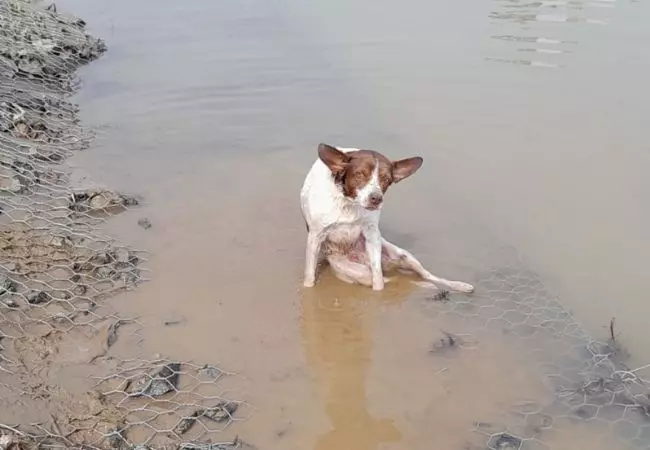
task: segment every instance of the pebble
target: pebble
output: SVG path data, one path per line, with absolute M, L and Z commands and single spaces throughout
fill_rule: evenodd
M 151 397 L 161 396 L 176 389 L 178 384 L 179 374 L 181 367 L 180 363 L 168 363 L 162 367 L 154 370 L 148 374 L 143 376 L 134 382 L 128 390 L 128 393 L 135 397 L 144 396 L 153 396 Z
M 143 218 L 139 220 L 138 221 L 138 225 L 145 229 L 149 229 L 153 226 L 152 225 L 148 218 Z
M 47 302 L 52 298 L 51 295 L 46 292 L 42 291 L 35 291 L 33 292 L 27 296 L 27 300 L 29 304 L 35 305 L 39 305 Z

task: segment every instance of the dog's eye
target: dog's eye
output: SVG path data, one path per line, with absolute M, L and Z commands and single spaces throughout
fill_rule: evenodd
M 379 177 L 379 181 L 382 191 L 385 192 L 391 184 L 392 182 L 392 177 L 391 177 L 387 175 L 384 175 Z

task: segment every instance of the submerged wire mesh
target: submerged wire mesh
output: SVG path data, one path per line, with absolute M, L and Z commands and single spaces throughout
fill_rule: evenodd
M 112 310 L 107 299 L 116 293 L 133 288 L 143 280 L 145 254 L 126 247 L 98 234 L 95 227 L 108 217 L 138 205 L 137 197 L 98 188 L 72 190 L 66 170 L 59 164 L 73 151 L 87 148 L 91 137 L 79 124 L 76 107 L 65 99 L 78 85 L 74 72 L 78 67 L 100 56 L 105 50 L 104 42 L 85 33 L 83 20 L 57 13 L 54 4 L 43 7 L 26 0 L 0 0 L 0 448 L 145 448 L 149 447 L 232 449 L 246 447 L 239 441 L 214 444 L 220 431 L 234 421 L 246 418 L 246 404 L 225 397 L 221 381 L 230 375 L 210 365 L 197 366 L 183 361 L 118 360 L 106 354 L 126 329 L 139 326 L 136 319 L 124 317 Z M 100 344 L 82 362 L 93 369 L 86 374 L 97 377 L 91 390 L 73 393 L 62 387 L 52 374 L 70 364 L 58 352 L 67 345 L 77 353 L 93 341 Z
M 564 448 L 549 442 L 549 431 L 585 425 L 593 443 L 610 438 L 622 448 L 650 449 L 650 365 L 631 369 L 624 363 L 629 356 L 619 345 L 615 336 L 606 343 L 594 340 L 548 290 L 535 272 L 526 269 L 526 264 L 514 249 L 508 248 L 490 256 L 491 264 L 497 267 L 479 277 L 477 294 L 471 297 L 451 295 L 442 292 L 425 300 L 425 309 L 436 318 L 445 318 L 459 328 L 451 330 L 436 345 L 445 349 L 451 347 L 464 352 L 462 341 L 476 341 L 482 330 L 494 332 L 509 338 L 536 367 L 541 368 L 546 386 L 554 393 L 554 400 L 547 404 L 526 400 L 513 406 L 503 423 L 493 423 L 490 416 L 477 421 L 474 431 L 485 438 L 487 448 L 494 450 L 530 450 Z M 463 332 L 472 338 L 459 339 Z M 468 444 L 468 449 L 485 448 Z M 611 333 L 615 333 L 613 323 Z

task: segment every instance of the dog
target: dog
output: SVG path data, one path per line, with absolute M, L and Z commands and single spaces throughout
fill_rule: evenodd
M 380 291 L 388 279 L 384 277 L 384 271 L 395 269 L 410 271 L 419 275 L 430 287 L 468 293 L 474 289 L 471 284 L 443 279 L 428 272 L 411 253 L 389 242 L 381 236 L 379 229 L 380 213 L 388 188 L 410 176 L 420 168 L 423 162 L 421 156 L 392 161 L 377 151 L 352 148 L 340 148 L 321 143 L 318 148 L 318 157 L 306 177 L 300 194 L 302 212 L 308 231 L 305 262 L 304 287 L 315 286 L 318 265 L 324 256 L 337 278 L 345 282 L 371 286 L 373 290 Z

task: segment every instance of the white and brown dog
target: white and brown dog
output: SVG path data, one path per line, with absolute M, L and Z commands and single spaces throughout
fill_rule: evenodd
M 473 286 L 467 283 L 439 278 L 428 272 L 412 254 L 382 238 L 378 227 L 384 195 L 389 187 L 415 173 L 421 166 L 424 160 L 419 156 L 393 162 L 376 151 L 351 148 L 337 148 L 321 143 L 318 149 L 319 159 L 314 163 L 305 180 L 301 192 L 301 206 L 308 232 L 304 280 L 304 286 L 311 287 L 315 284 L 317 267 L 323 253 L 337 277 L 346 282 L 371 286 L 375 290 L 382 290 L 385 282 L 384 270 L 399 269 L 413 271 L 427 281 L 442 288 L 460 292 L 473 292 Z

